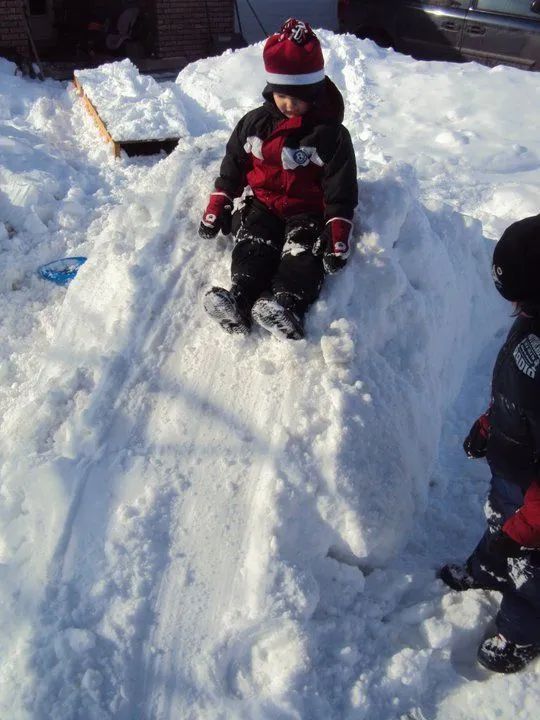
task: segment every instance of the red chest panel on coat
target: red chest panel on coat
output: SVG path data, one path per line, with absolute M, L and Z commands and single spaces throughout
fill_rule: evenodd
M 324 210 L 323 194 L 321 184 L 323 165 L 315 147 L 302 144 L 302 140 L 294 143 L 293 136 L 302 137 L 302 133 L 298 132 L 302 124 L 302 118 L 291 118 L 280 123 L 270 136 L 264 140 L 254 136 L 247 139 L 245 150 L 251 155 L 251 168 L 247 174 L 247 180 L 255 196 L 259 200 L 271 210 L 283 218 L 302 213 L 322 214 Z

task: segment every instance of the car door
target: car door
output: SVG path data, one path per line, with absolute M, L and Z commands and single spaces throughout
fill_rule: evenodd
M 531 0 L 476 0 L 466 20 L 462 40 L 461 51 L 466 59 L 479 61 L 490 65 L 505 64 L 531 69 L 540 69 L 540 14 L 531 8 L 538 7 L 540 3 L 531 3 Z
M 461 44 L 465 21 L 472 0 L 399 0 L 393 3 L 397 11 L 396 33 L 398 49 L 411 54 L 415 57 L 429 59 L 459 59 L 459 48 Z

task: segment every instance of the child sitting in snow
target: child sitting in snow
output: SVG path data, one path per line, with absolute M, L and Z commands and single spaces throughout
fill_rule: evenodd
M 279 32 L 267 39 L 263 54 L 267 83 L 263 93 L 265 103 L 241 118 L 226 147 L 226 154 L 199 229 L 201 237 L 210 238 L 233 231 L 236 240 L 232 255 L 232 288 L 212 287 L 204 296 L 204 308 L 228 333 L 248 334 L 253 320 L 280 338 L 298 339 L 303 337 L 303 318 L 308 307 L 318 297 L 325 273 L 334 273 L 344 267 L 348 256 L 353 214 L 357 203 L 356 163 L 350 135 L 342 124 L 344 105 L 340 92 L 324 73 L 324 61 L 319 41 L 308 24 L 290 18 Z M 241 208 L 232 213 L 234 199 L 242 195 L 247 184 L 251 191 Z

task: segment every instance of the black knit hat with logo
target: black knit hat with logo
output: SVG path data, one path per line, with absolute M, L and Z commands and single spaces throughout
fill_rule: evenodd
M 508 300 L 536 304 L 540 304 L 540 214 L 515 222 L 507 228 L 496 245 L 493 256 L 492 274 L 496 286 L 501 295 Z

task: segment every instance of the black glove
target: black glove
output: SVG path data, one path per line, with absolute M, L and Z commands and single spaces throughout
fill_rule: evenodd
M 485 457 L 487 450 L 487 446 L 489 434 L 489 419 L 487 413 L 485 413 L 478 418 L 472 426 L 463 444 L 463 449 L 468 457 L 476 459 Z
M 327 223 L 323 231 L 314 244 L 312 252 L 317 256 L 323 256 L 323 263 L 324 269 L 327 274 L 332 274 L 337 272 L 342 269 L 345 265 L 350 253 L 349 240 L 352 224 L 349 220 L 342 218 L 332 218 Z
M 199 227 L 199 236 L 206 239 L 214 238 L 220 230 L 224 235 L 228 235 L 231 231 L 231 220 L 232 216 L 233 202 L 229 196 L 222 192 L 216 191 L 210 195 L 210 198 Z
M 518 557 L 523 555 L 526 551 L 523 547 L 503 531 L 501 530 L 490 536 L 487 543 L 487 548 L 488 552 L 501 557 Z

